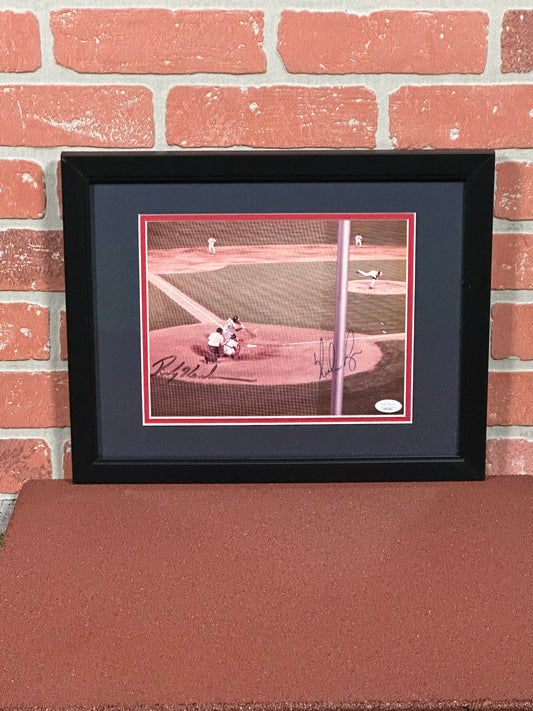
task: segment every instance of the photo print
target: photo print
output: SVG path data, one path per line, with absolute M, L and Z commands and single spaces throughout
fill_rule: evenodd
M 139 225 L 143 424 L 232 424 L 412 422 L 415 214 L 307 214 L 139 215 Z

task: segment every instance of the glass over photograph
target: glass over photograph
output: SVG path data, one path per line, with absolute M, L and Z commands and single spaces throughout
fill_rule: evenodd
M 238 424 L 368 422 L 399 423 L 412 422 L 415 214 L 139 215 L 139 231 L 143 424 Z

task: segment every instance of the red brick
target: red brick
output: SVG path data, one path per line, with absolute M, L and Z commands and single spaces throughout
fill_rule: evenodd
M 533 234 L 495 234 L 493 238 L 492 289 L 533 289 Z
M 167 103 L 167 140 L 169 144 L 187 147 L 216 146 L 224 147 L 240 145 L 264 148 L 329 147 L 374 147 L 377 122 L 377 106 L 374 93 L 363 87 L 317 87 L 281 86 L 250 88 L 233 87 L 177 86 L 170 90 Z
M 420 86 L 405 86 L 390 95 L 390 135 L 396 148 L 423 148 L 428 147 L 450 149 L 500 148 L 511 147 L 525 148 L 533 146 L 533 136 L 531 111 L 533 104 L 533 85 L 505 85 L 482 86 L 460 85 Z
M 49 312 L 47 308 L 35 304 L 21 303 L 0 303 L 0 360 L 25 360 L 29 359 L 48 360 L 50 355 L 49 336 Z
M 523 360 L 533 360 L 533 304 L 497 303 L 492 306 L 492 333 L 491 350 L 493 359 L 504 359 L 515 356 Z
M 503 219 L 514 220 L 533 219 L 533 162 L 504 162 L 496 165 L 496 185 L 495 208 L 494 212 L 495 216 Z
M 25 160 L 0 159 L 0 219 L 10 219 L 43 218 L 45 205 L 45 189 L 42 168 L 36 162 Z
M 0 439 L 0 493 L 15 494 L 19 492 L 26 481 L 37 479 L 50 479 L 52 475 L 51 466 L 50 449 L 43 439 Z
M 489 377 L 488 400 L 488 422 L 489 426 L 500 425 L 504 426 L 513 425 L 533 425 L 533 371 L 515 371 L 513 372 L 490 372 Z
M 67 360 L 68 358 L 67 343 L 66 312 L 61 310 L 60 317 L 60 346 L 61 360 Z
M 67 442 L 64 446 L 63 455 L 63 478 L 65 479 L 72 480 L 72 460 L 71 443 Z
M 482 73 L 485 67 L 487 51 L 488 15 L 483 12 L 458 11 L 452 12 L 418 12 L 387 10 L 360 16 L 343 12 L 317 12 L 288 10 L 283 12 L 278 31 L 278 50 L 288 71 L 318 74 L 373 73 L 407 73 L 430 74 L 457 73 Z
M 153 146 L 154 140 L 152 93 L 148 88 L 137 86 L 86 86 L 26 85 L 3 87 L 0 91 L 0 113 L 3 119 L 0 125 L 0 145 L 25 146 L 75 146 L 128 148 Z
M 15 12 L 8 10 L 0 12 L 0 72 L 32 72 L 41 66 L 41 57 L 39 27 L 37 17 L 31 12 Z
M 49 231 L 43 231 L 20 229 L 11 229 L 0 232 L 0 290 L 25 291 L 47 291 L 56 292 L 64 290 L 64 257 L 62 232 L 57 230 Z
M 43 372 L 5 371 L 0 373 L 0 427 L 11 428 L 69 427 L 68 376 L 66 371 L 50 372 Z
M 54 50 L 56 62 L 79 72 L 154 73 L 161 74 L 207 72 L 220 72 L 237 74 L 266 72 L 266 58 L 262 49 L 264 20 L 262 11 L 230 10 L 182 10 L 174 11 L 158 8 L 128 9 L 67 9 L 51 12 L 50 24 L 54 35 Z
M 487 476 L 514 475 L 533 475 L 533 442 L 522 439 L 488 439 L 487 444 L 486 471 Z
M 517 72 L 530 72 L 533 68 L 533 10 L 509 10 L 504 14 L 502 26 L 501 43 L 501 69 L 502 73 Z

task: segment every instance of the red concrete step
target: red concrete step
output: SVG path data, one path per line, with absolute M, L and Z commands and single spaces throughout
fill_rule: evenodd
M 466 483 L 153 486 L 75 486 L 68 482 L 34 481 L 23 487 L 0 552 L 0 709 L 68 710 L 196 707 L 203 710 L 249 706 L 258 709 L 427 709 L 533 709 L 533 477 L 504 477 Z

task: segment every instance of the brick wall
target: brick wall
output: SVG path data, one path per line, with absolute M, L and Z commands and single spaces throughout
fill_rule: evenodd
M 489 0 L 473 11 L 451 0 L 443 10 L 392 0 L 378 7 L 366 0 L 347 11 L 341 0 L 311 1 L 309 11 L 279 0 L 237 9 L 227 0 L 216 3 L 172 3 L 172 9 L 146 2 L 134 10 L 126 0 L 72 8 L 19 0 L 15 10 L 0 10 L 0 117 L 0 496 L 16 495 L 25 479 L 69 476 L 70 464 L 61 228 L 57 166 L 63 147 L 175 150 L 206 147 L 307 148 L 497 148 L 494 235 L 492 329 L 488 423 L 488 474 L 533 474 L 533 84 L 533 10 L 500 0 Z

